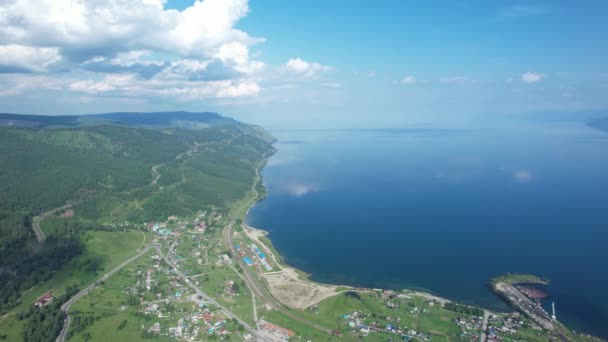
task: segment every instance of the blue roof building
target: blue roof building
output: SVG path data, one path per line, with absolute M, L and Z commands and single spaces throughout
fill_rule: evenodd
M 253 265 L 253 264 L 252 260 L 248 257 L 243 257 L 243 261 L 245 262 L 247 266 Z

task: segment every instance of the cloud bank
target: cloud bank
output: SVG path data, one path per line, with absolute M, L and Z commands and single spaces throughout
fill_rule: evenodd
M 332 70 L 332 68 L 328 66 L 320 64 L 321 63 L 308 62 L 299 58 L 292 58 L 285 64 L 285 68 L 289 71 L 299 74 L 305 75 L 307 77 L 311 77 L 316 75 L 320 73 Z
M 535 83 L 539 82 L 544 79 L 545 76 L 542 74 L 534 72 L 527 72 L 522 75 L 521 80 L 526 83 Z
M 17 96 L 32 90 L 67 91 L 83 96 L 190 100 L 249 97 L 259 95 L 269 73 L 267 64 L 250 56 L 251 47 L 266 40 L 261 37 L 255 37 L 234 26 L 249 13 L 248 0 L 197 0 L 183 10 L 165 9 L 166 0 L 37 0 L 34 6 L 30 0 L 0 0 L 0 89 L 0 96 Z M 303 80 L 332 69 L 331 67 L 295 58 L 274 69 L 286 69 Z

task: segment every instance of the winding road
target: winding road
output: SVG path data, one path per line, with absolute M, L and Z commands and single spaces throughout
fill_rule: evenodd
M 86 295 L 97 286 L 99 282 L 107 280 L 111 276 L 132 262 L 145 254 L 152 248 L 156 248 L 159 253 L 160 251 L 160 246 L 156 244 L 152 244 L 147 246 L 136 255 L 128 259 L 107 273 L 98 280 L 94 282 L 84 289 L 72 297 L 66 302 L 61 306 L 61 310 L 65 313 L 66 317 L 64 323 L 64 325 L 59 335 L 56 340 L 58 342 L 62 342 L 66 340 L 67 334 L 68 329 L 71 322 L 71 318 L 68 313 L 71 306 L 81 298 Z
M 65 204 L 65 205 L 52 209 L 32 218 L 32 227 L 39 243 L 43 243 L 45 239 L 45 235 L 40 226 L 41 221 L 53 214 L 59 211 L 67 210 L 67 209 L 71 208 L 73 204 Z

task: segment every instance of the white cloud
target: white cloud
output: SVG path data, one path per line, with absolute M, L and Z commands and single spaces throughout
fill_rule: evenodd
M 337 88 L 341 87 L 341 84 L 337 82 L 323 82 L 325 83 L 321 83 L 321 86 L 328 88 Z
M 302 197 L 306 195 L 312 193 L 320 191 L 318 190 L 320 189 L 316 186 L 307 184 L 297 183 L 293 183 L 295 184 L 290 184 L 286 186 L 286 192 L 290 195 L 294 197 Z
M 231 98 L 247 96 L 254 96 L 260 93 L 260 88 L 258 84 L 254 82 L 248 81 L 249 82 L 244 82 L 233 84 L 232 83 L 226 86 L 225 86 L 218 90 L 217 97 L 222 98 Z
M 526 72 L 521 76 L 521 80 L 526 83 L 536 83 L 541 81 L 541 80 L 545 78 L 546 77 L 542 74 L 534 72 Z
M 465 76 L 450 76 L 448 77 L 441 77 L 439 80 L 440 83 L 447 84 L 464 84 L 473 83 L 476 81 Z
M 41 72 L 46 71 L 49 66 L 62 60 L 57 48 L 39 47 L 33 47 L 21 45 L 11 44 L 9 45 L 0 45 L 0 68 L 7 68 L 7 71 L 28 71 Z
M 114 98 L 127 101 L 154 101 L 158 98 L 182 100 L 221 99 L 222 103 L 232 99 L 252 97 L 259 101 L 277 98 L 289 99 L 285 92 L 275 97 L 264 90 L 312 80 L 322 87 L 340 88 L 340 83 L 323 78 L 322 74 L 334 69 L 329 66 L 295 57 L 285 64 L 268 66 L 257 58 L 262 54 L 251 52 L 252 45 L 265 41 L 235 28 L 236 23 L 249 13 L 248 0 L 192 0 L 190 6 L 182 10 L 164 8 L 168 0 L 37 0 L 34 7 L 31 0 L 0 0 L 0 96 L 18 96 L 36 90 L 65 93 L 65 97 Z
M 131 66 L 137 64 L 143 64 L 147 65 L 154 64 L 162 64 L 162 62 L 157 60 L 151 60 L 147 59 L 153 52 L 146 50 L 134 50 L 132 51 L 118 53 L 114 58 L 113 57 L 110 61 L 111 64 L 125 66 Z M 103 57 L 98 57 L 93 59 L 93 61 L 98 60 L 107 60 Z
M 189 7 L 181 11 L 164 9 L 164 0 L 113 0 L 109 1 L 63 0 L 37 0 L 35 6 L 28 0 L 15 0 L 4 6 L 0 14 L 0 36 L 4 42 L 33 46 L 54 46 L 60 48 L 63 53 L 73 58 L 84 60 L 99 55 L 105 55 L 134 50 L 148 50 L 163 51 L 184 56 L 209 58 L 218 52 L 224 44 L 238 43 L 250 45 L 260 40 L 234 28 L 235 23 L 248 13 L 248 0 L 210 0 L 196 1 Z
M 69 88 L 74 91 L 90 95 L 106 93 L 117 90 L 122 90 L 129 87 L 134 84 L 135 79 L 134 75 L 128 74 L 120 74 L 116 75 L 112 75 L 106 76 L 103 80 L 96 82 L 97 81 L 88 80 L 76 81 L 69 84 Z
M 140 98 L 164 98 L 185 101 L 218 98 L 230 98 L 256 96 L 261 92 L 261 88 L 256 82 L 245 79 L 209 81 L 193 81 L 167 78 L 163 75 L 150 79 L 143 79 L 134 73 L 109 74 L 100 78 L 98 74 L 87 73 L 85 77 L 57 76 L 51 77 L 32 74 L 0 75 L 0 96 L 17 96 L 34 89 L 40 89 L 56 91 L 63 91 L 68 90 L 75 94 L 89 96 L 98 96 L 135 99 Z
M 418 81 L 417 80 L 414 76 L 410 75 L 408 75 L 404 77 L 400 80 L 401 85 L 402 84 L 407 84 L 409 85 L 414 84 Z
M 521 170 L 516 170 L 513 174 L 513 180 L 517 183 L 528 183 L 532 181 L 533 179 L 533 175 L 531 171 L 526 169 L 519 169 Z
M 0 96 L 16 96 L 21 95 L 25 92 L 32 89 L 61 90 L 68 88 L 69 84 L 64 79 L 35 74 L 0 74 Z
M 261 90 L 258 74 L 265 68 L 265 63 L 250 59 L 250 45 L 263 41 L 235 28 L 235 24 L 248 13 L 248 0 L 197 0 L 184 10 L 164 9 L 165 0 L 38 0 L 34 6 L 30 0 L 2 1 L 0 9 L 0 73 L 6 73 L 2 80 L 3 96 L 17 95 L 28 89 L 55 89 L 58 83 L 70 91 L 93 96 L 97 95 L 134 97 L 175 96 L 181 99 L 221 98 L 257 95 Z M 41 78 L 18 74 L 27 72 L 45 73 L 49 77 Z M 61 70 L 50 70 L 56 62 L 65 67 Z M 316 63 L 310 67 L 313 73 L 320 69 Z M 31 81 L 38 79 L 45 83 Z
M 307 77 L 311 77 L 317 74 L 322 72 L 326 72 L 332 70 L 333 68 L 319 63 L 309 62 L 305 61 L 300 58 L 292 58 L 285 64 L 285 68 L 289 71 L 306 76 Z
M 498 15 L 498 19 L 502 20 L 520 18 L 537 16 L 545 14 L 549 11 L 549 7 L 542 5 L 515 4 L 514 4 L 499 11 Z

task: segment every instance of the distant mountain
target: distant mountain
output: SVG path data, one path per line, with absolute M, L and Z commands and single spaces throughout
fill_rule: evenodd
M 155 128 L 166 128 L 173 127 L 189 129 L 198 129 L 212 126 L 238 124 L 236 120 L 222 116 L 216 113 L 206 112 L 189 112 L 179 111 L 177 112 L 153 112 L 149 113 L 139 112 L 126 112 L 110 113 L 87 115 L 61 115 L 57 116 L 39 115 L 26 115 L 18 114 L 0 113 L 0 126 L 33 127 L 71 127 L 97 125 L 102 125 L 106 124 L 113 125 L 138 127 Z
M 592 121 L 588 123 L 589 126 L 608 133 L 608 117 L 604 117 L 604 118 L 597 119 Z

